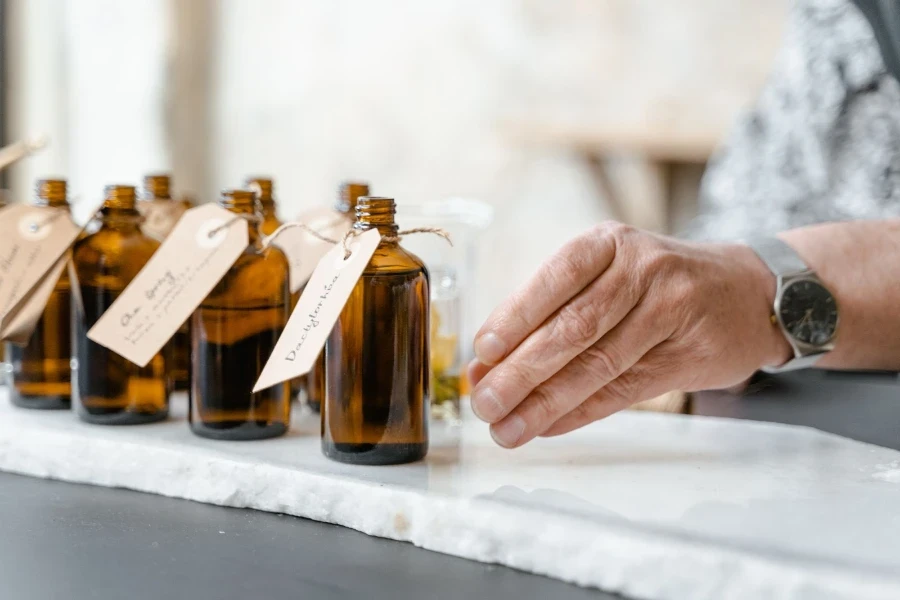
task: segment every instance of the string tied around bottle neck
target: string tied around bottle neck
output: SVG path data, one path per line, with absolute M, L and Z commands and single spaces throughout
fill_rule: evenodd
M 362 230 L 350 229 L 339 241 L 323 234 L 318 230 L 300 221 L 292 221 L 282 224 L 261 242 L 258 252 L 263 252 L 272 246 L 277 238 L 285 231 L 294 228 L 302 229 L 315 238 L 330 244 L 342 246 L 345 260 L 349 258 L 352 253 L 350 246 L 350 241 L 357 236 L 362 234 Z M 383 235 L 382 240 L 388 242 L 398 242 L 408 235 L 427 233 L 438 235 L 453 246 L 450 235 L 445 229 L 434 227 L 418 227 L 399 231 L 396 235 Z M 213 229 L 207 234 L 211 237 L 240 220 L 244 220 L 248 222 L 258 222 L 262 219 L 257 215 L 237 214 L 232 218 Z M 338 223 L 329 223 L 325 227 L 330 227 Z
M 445 229 L 434 227 L 418 227 L 399 231 L 396 235 L 382 235 L 382 241 L 391 242 L 400 242 L 405 236 L 423 233 L 428 233 L 440 236 L 449 244 L 453 247 L 453 243 L 449 233 Z M 364 232 L 356 229 L 350 229 L 343 237 L 340 243 L 343 249 L 344 257 L 345 261 L 351 256 L 352 252 L 349 246 L 351 240 Z

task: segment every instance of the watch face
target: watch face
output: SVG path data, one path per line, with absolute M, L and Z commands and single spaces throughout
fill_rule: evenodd
M 799 280 L 789 284 L 783 291 L 780 303 L 780 317 L 784 326 L 794 339 L 809 345 L 820 346 L 830 342 L 834 336 L 838 319 L 837 305 L 833 296 L 825 287 L 813 280 Z

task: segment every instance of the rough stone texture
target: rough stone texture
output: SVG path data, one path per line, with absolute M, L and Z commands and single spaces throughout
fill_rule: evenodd
M 0 390 L 0 469 L 16 473 L 141 491 L 207 503 L 289 514 L 341 525 L 372 535 L 410 542 L 424 548 L 484 562 L 500 564 L 645 600 L 754 600 L 765 598 L 813 600 L 892 600 L 900 596 L 900 523 L 896 518 L 900 489 L 895 476 L 900 453 L 801 428 L 708 418 L 625 412 L 561 438 L 543 439 L 514 452 L 499 449 L 490 440 L 485 426 L 467 416 L 461 429 L 435 431 L 433 448 L 425 463 L 387 468 L 354 467 L 330 462 L 321 456 L 315 420 L 299 415 L 289 437 L 261 442 L 222 443 L 193 437 L 184 421 L 184 398 L 176 398 L 173 421 L 141 427 L 98 427 L 79 423 L 71 413 L 15 410 Z

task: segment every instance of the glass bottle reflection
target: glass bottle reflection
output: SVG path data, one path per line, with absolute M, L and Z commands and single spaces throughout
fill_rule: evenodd
M 261 219 L 259 227 L 260 233 L 264 236 L 270 236 L 283 224 L 278 215 L 278 207 L 274 192 L 274 182 L 272 178 L 266 177 L 248 177 L 245 182 L 248 189 L 257 192 L 258 206 Z M 291 392 L 294 397 L 298 397 L 305 392 L 307 383 L 307 376 L 302 376 L 291 381 Z M 295 294 L 291 294 L 291 311 L 297 304 L 302 290 L 298 290 Z
M 26 345 L 22 346 L 10 343 L 6 346 L 11 369 L 12 381 L 11 397 L 14 404 L 24 408 L 47 409 L 69 409 L 71 400 L 71 359 L 70 281 L 67 267 L 62 272 L 32 335 Z M 34 205 L 52 207 L 69 212 L 66 181 L 59 179 L 38 180 Z
M 278 248 L 261 249 L 261 235 L 256 217 L 255 193 L 244 190 L 231 190 L 223 193 L 219 205 L 235 213 L 248 217 L 249 245 L 192 316 L 192 373 L 190 423 L 194 434 L 215 439 L 245 440 L 275 437 L 284 434 L 289 427 L 291 395 L 288 381 L 253 394 L 252 389 L 286 324 L 290 307 L 288 260 Z
M 339 187 L 338 201 L 335 206 L 335 211 L 339 214 L 344 215 L 350 223 L 354 222 L 358 198 L 369 195 L 369 185 L 364 183 L 346 182 Z M 325 359 L 323 351 L 315 362 L 307 377 L 307 391 L 308 403 L 313 411 L 318 412 L 325 395 Z
M 398 229 L 394 221 L 395 205 L 392 198 L 359 198 L 355 228 L 360 231 L 376 228 L 385 236 L 356 285 L 327 341 L 325 349 L 325 400 L 322 406 L 322 448 L 325 456 L 342 462 L 373 465 L 405 463 L 424 458 L 428 448 L 429 372 L 429 276 L 422 261 L 402 248 L 396 239 Z
M 106 187 L 106 197 L 100 214 L 98 230 L 75 243 L 73 254 L 73 264 L 77 279 L 73 296 L 73 354 L 74 358 L 73 403 L 80 418 L 88 422 L 113 425 L 146 423 L 165 419 L 168 413 L 171 384 L 165 352 L 158 353 L 145 367 L 139 367 L 112 351 L 87 338 L 88 331 L 144 266 L 159 246 L 158 242 L 145 235 L 140 229 L 141 217 L 136 207 L 135 187 L 114 184 Z
M 141 229 L 152 238 L 162 241 L 167 237 L 185 211 L 190 208 L 190 204 L 183 200 L 174 200 L 171 191 L 171 176 L 167 174 L 152 174 L 144 177 L 142 198 L 138 202 L 138 210 L 145 219 Z M 190 366 L 190 339 L 189 322 L 185 322 L 170 341 L 172 361 L 170 372 L 175 391 L 187 391 L 189 386 Z

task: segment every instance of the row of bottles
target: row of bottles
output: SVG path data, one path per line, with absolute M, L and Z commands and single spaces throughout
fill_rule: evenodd
M 253 387 L 284 328 L 299 295 L 290 295 L 289 261 L 278 247 L 261 244 L 278 226 L 271 179 L 253 178 L 247 182 L 252 189 L 225 191 L 218 205 L 248 220 L 249 245 L 170 342 L 143 368 L 89 339 L 87 333 L 155 253 L 161 243 L 142 229 L 147 211 L 141 209 L 134 186 L 108 186 L 97 228 L 79 238 L 70 252 L 70 271 L 64 271 L 29 343 L 23 347 L 8 344 L 8 358 L 12 366 L 12 401 L 26 408 L 67 408 L 71 405 L 82 420 L 100 424 L 140 424 L 167 418 L 171 394 L 181 386 L 189 391 L 189 426 L 196 435 L 215 439 L 248 440 L 282 436 L 290 426 L 292 381 L 253 393 Z M 425 456 L 428 444 L 429 366 L 429 279 L 424 263 L 399 245 L 393 199 L 368 196 L 368 186 L 354 184 L 343 186 L 337 209 L 359 233 L 375 228 L 384 236 L 352 292 L 308 380 L 308 395 L 313 406 L 321 405 L 322 451 L 334 460 L 362 464 L 388 464 L 415 461 Z M 38 183 L 36 204 L 67 209 L 66 184 L 60 180 L 45 180 Z M 168 177 L 154 175 L 145 179 L 145 202 L 172 203 Z

